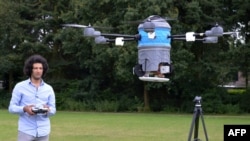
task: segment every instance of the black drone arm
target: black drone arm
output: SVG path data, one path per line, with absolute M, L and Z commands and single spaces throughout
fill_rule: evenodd
M 185 33 L 187 34 L 173 35 L 169 36 L 166 38 L 170 38 L 174 40 L 186 40 L 187 42 L 202 41 L 204 43 L 217 43 L 218 41 L 218 37 L 222 35 L 215 33 L 214 33 L 210 31 L 206 31 L 205 33 L 201 33 L 189 32 Z
M 133 35 L 117 34 L 113 34 L 101 33 L 100 35 L 95 37 L 95 41 L 97 44 L 101 44 L 114 43 L 119 46 L 123 46 L 124 42 L 127 41 L 136 41 L 141 39 L 141 36 L 139 34 Z
M 135 38 L 123 38 L 122 41 L 135 41 Z M 115 42 L 116 39 L 108 39 L 107 42 Z
M 141 36 L 139 34 L 133 35 L 119 34 L 115 34 L 101 33 L 101 36 L 108 37 L 113 37 L 114 38 L 121 37 L 125 38 L 122 40 L 127 41 L 136 40 L 140 40 Z
M 182 37 L 186 37 L 186 34 L 181 34 L 179 35 L 172 35 L 167 37 L 169 38 L 176 39 L 181 38 L 186 39 Z M 206 37 L 206 34 L 204 33 L 193 33 L 193 36 L 198 37 Z

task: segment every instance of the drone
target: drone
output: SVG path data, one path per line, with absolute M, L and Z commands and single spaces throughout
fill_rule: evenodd
M 132 35 L 120 34 L 116 34 L 102 33 L 90 25 L 68 24 L 64 24 L 61 26 L 70 27 L 83 28 L 84 30 L 83 35 L 86 37 L 93 37 L 96 44 L 104 44 L 115 43 L 116 46 L 124 46 L 124 43 L 128 41 L 137 41 L 138 55 L 138 63 L 133 68 L 133 72 L 139 79 L 143 81 L 156 82 L 168 82 L 170 74 L 173 72 L 173 67 L 171 63 L 170 57 L 171 43 L 172 40 L 183 40 L 189 42 L 200 41 L 204 43 L 218 43 L 218 37 L 222 36 L 226 34 L 232 34 L 232 32 L 224 32 L 222 27 L 217 24 L 209 30 L 205 31 L 204 33 L 186 32 L 185 34 L 175 35 L 171 35 L 171 27 L 165 18 L 157 15 L 151 15 L 142 21 L 138 26 L 138 34 Z

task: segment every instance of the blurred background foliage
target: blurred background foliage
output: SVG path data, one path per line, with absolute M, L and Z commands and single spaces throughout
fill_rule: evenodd
M 0 108 L 7 108 L 13 87 L 18 81 L 26 79 L 22 72 L 24 60 L 32 54 L 40 54 L 47 58 L 50 68 L 45 80 L 55 88 L 58 110 L 128 112 L 134 111 L 171 112 L 192 112 L 194 105 L 193 100 L 196 95 L 202 96 L 203 105 L 205 113 L 245 113 L 250 111 L 248 104 L 250 96 L 247 79 L 245 88 L 235 89 L 233 93 L 225 88 L 217 86 L 230 82 L 237 81 L 237 71 L 243 72 L 244 77 L 248 79 L 250 48 L 249 39 L 250 1 L 200 0 L 142 0 L 138 1 L 130 0 L 83 0 L 59 0 L 55 1 L 47 0 L 10 0 L 6 1 L 0 0 L 0 71 L 0 79 L 3 85 L 0 91 Z M 124 47 L 116 47 L 112 45 L 96 45 L 92 39 L 83 37 L 83 30 L 73 28 L 63 28 L 60 24 L 73 23 L 113 28 L 99 29 L 106 33 L 113 33 L 136 34 L 138 25 L 130 22 L 142 20 L 151 15 L 158 15 L 176 20 L 169 21 L 172 34 L 181 34 L 189 31 L 202 32 L 210 29 L 216 22 L 224 26 L 224 31 L 235 31 L 239 32 L 238 36 L 225 36 L 220 38 L 218 44 L 204 44 L 197 42 L 190 43 L 179 41 L 172 42 L 171 57 L 175 72 L 170 77 L 170 81 L 166 83 L 158 83 L 142 82 L 132 73 L 132 69 L 137 62 L 137 46 L 136 42 L 125 43 Z

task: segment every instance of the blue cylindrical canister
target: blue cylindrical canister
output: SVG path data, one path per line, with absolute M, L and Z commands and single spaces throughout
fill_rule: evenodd
M 138 42 L 138 63 L 142 65 L 142 67 L 143 71 L 147 72 L 152 71 L 157 71 L 160 63 L 166 63 L 170 64 L 170 59 L 171 39 L 167 37 L 170 36 L 171 27 L 170 26 L 166 20 L 160 17 L 155 18 L 157 19 L 152 19 L 151 21 L 154 25 L 154 31 L 152 32 L 146 32 L 144 27 L 144 23 L 140 24 L 138 27 L 139 34 L 141 35 L 141 39 Z

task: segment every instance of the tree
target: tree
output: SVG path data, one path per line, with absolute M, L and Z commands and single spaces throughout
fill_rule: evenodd
M 0 30 L 0 37 L 1 41 L 0 46 L 1 51 L 0 54 L 0 65 L 1 73 L 0 75 L 3 80 L 4 78 L 5 86 L 5 87 L 9 89 L 9 91 L 11 91 L 13 86 L 14 85 L 16 80 L 20 74 L 19 72 L 20 68 L 20 62 L 22 58 L 22 56 L 18 50 L 17 47 L 19 43 L 20 43 L 23 36 L 22 35 L 23 30 L 18 25 L 20 18 L 17 12 L 16 12 L 18 7 L 14 2 L 10 1 L 4 2 L 5 1 L 0 1 L 0 8 L 1 6 L 0 13 L 0 23 L 1 21 Z
M 46 57 L 48 60 L 50 68 L 46 78 L 54 87 L 56 92 L 61 93 L 68 93 L 67 97 L 75 97 L 76 100 L 88 98 L 93 98 L 93 100 L 121 100 L 125 95 L 130 98 L 136 96 L 145 99 L 144 104 L 146 110 L 152 107 L 162 107 L 170 103 L 168 99 L 174 98 L 179 100 L 182 105 L 187 100 L 193 99 L 195 95 L 204 94 L 207 90 L 217 86 L 223 82 L 228 81 L 231 73 L 239 68 L 244 71 L 247 76 L 249 71 L 248 57 L 249 55 L 248 45 L 249 37 L 249 27 L 242 28 L 247 44 L 241 47 L 234 48 L 233 40 L 225 36 L 221 37 L 217 44 L 205 44 L 197 42 L 192 43 L 188 42 L 172 41 L 171 54 L 171 60 L 174 67 L 174 72 L 170 79 L 170 83 L 145 83 L 140 81 L 136 76 L 132 74 L 132 69 L 137 62 L 138 51 L 136 42 L 126 42 L 124 47 L 116 47 L 112 44 L 104 45 L 98 45 L 94 43 L 93 39 L 82 37 L 82 29 L 69 28 L 61 27 L 65 23 L 76 23 L 80 24 L 105 27 L 101 29 L 95 28 L 102 32 L 132 34 L 136 34 L 139 23 L 134 24 L 128 24 L 128 21 L 140 21 L 151 15 L 159 15 L 163 17 L 176 18 L 176 21 L 169 21 L 172 34 L 180 34 L 190 31 L 199 32 L 203 32 L 213 27 L 207 22 L 227 22 L 223 26 L 225 31 L 230 31 L 239 20 L 243 26 L 248 24 L 249 17 L 245 16 L 249 9 L 249 1 L 243 4 L 239 2 L 229 1 L 206 0 L 198 1 L 171 0 L 167 1 L 162 0 L 138 1 L 129 0 L 125 1 L 120 0 L 116 1 L 108 0 L 103 1 L 89 0 L 75 0 L 69 1 L 63 0 L 53 1 L 45 0 L 41 1 L 37 0 L 11 0 L 7 2 L 1 1 L 0 20 L 1 20 L 0 31 L 1 45 L 0 43 L 1 54 L 0 61 L 1 77 L 6 77 L 10 84 L 10 90 L 14 83 L 20 79 L 23 79 L 22 71 L 23 61 L 28 56 L 32 54 L 38 53 Z
M 248 75 L 250 71 L 249 56 L 250 52 L 249 43 L 250 36 L 249 35 L 249 25 L 250 17 L 245 15 L 250 11 L 249 5 L 250 7 L 250 2 L 248 1 L 226 1 L 228 2 L 224 2 L 225 7 L 225 11 L 228 13 L 225 19 L 229 22 L 233 24 L 232 29 L 238 32 L 239 32 L 235 37 L 235 41 L 233 45 L 232 44 L 233 50 L 236 52 L 232 52 L 232 64 L 237 67 L 239 71 L 242 71 L 246 79 L 246 88 L 249 86 L 248 81 L 249 75 Z

